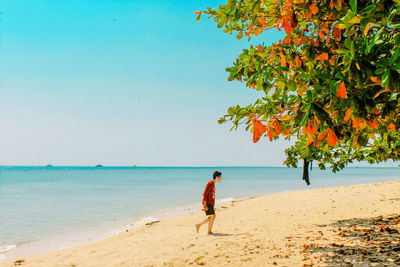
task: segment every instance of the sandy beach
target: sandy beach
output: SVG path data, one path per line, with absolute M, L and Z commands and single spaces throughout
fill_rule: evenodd
M 12 266 L 20 264 L 24 266 L 184 266 L 192 265 L 225 266 L 321 266 L 354 263 L 371 263 L 371 266 L 379 266 L 384 262 L 390 265 L 400 264 L 399 240 L 400 220 L 400 180 L 387 182 L 291 192 L 263 196 L 235 202 L 215 209 L 217 215 L 213 230 L 216 235 L 206 235 L 206 224 L 196 233 L 194 224 L 205 218 L 204 212 L 199 211 L 189 215 L 170 219 L 133 229 L 101 241 L 65 249 L 45 253 L 1 261 L 0 266 Z M 393 246 L 386 250 L 385 246 Z

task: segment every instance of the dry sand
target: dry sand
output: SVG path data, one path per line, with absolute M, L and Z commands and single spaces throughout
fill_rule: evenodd
M 329 265 L 323 252 L 309 249 L 314 246 L 325 247 L 361 245 L 355 241 L 338 234 L 338 221 L 356 218 L 372 218 L 380 215 L 387 216 L 400 213 L 400 180 L 379 183 L 273 194 L 240 201 L 216 209 L 217 215 L 213 230 L 216 234 L 208 237 L 206 224 L 200 229 L 200 233 L 196 233 L 194 225 L 206 218 L 202 210 L 190 215 L 170 219 L 124 232 L 107 239 L 93 243 L 41 254 L 0 261 L 0 266 L 14 266 L 15 260 L 24 260 L 21 266 L 175 266 L 203 265 L 212 266 L 320 266 Z M 334 252 L 327 253 L 332 256 Z

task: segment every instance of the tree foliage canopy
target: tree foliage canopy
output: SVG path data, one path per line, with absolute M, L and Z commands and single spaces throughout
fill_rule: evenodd
M 286 139 L 296 137 L 295 145 L 285 151 L 287 157 L 284 163 L 288 166 L 297 167 L 298 160 L 302 159 L 306 168 L 303 178 L 308 183 L 308 164 L 314 160 L 319 162 L 319 169 L 325 169 L 326 164 L 335 172 L 354 161 L 367 161 L 372 164 L 388 160 L 399 161 L 400 155 L 399 113 L 400 109 L 400 0 L 258 0 L 229 0 L 225 5 L 196 12 L 198 20 L 203 15 L 209 15 L 225 33 L 235 34 L 238 39 L 246 37 L 250 40 L 254 36 L 262 35 L 266 30 L 277 29 L 285 33 L 285 38 L 268 46 L 263 43 L 243 50 L 232 66 L 226 69 L 229 73 L 229 81 L 236 80 L 245 83 L 247 87 L 265 93 L 254 103 L 243 107 L 236 105 L 228 108 L 228 114 L 220 119 L 219 123 L 231 121 L 234 129 L 243 124 L 253 133 L 253 143 L 261 138 L 273 141 L 282 136 Z

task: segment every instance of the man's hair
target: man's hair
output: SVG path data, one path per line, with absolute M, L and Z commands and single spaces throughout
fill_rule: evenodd
M 214 181 L 217 177 L 218 177 L 222 175 L 222 173 L 218 171 L 214 171 L 213 176 Z

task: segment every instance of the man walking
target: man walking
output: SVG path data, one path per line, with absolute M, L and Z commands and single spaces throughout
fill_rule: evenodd
M 222 173 L 216 170 L 213 174 L 213 180 L 209 181 L 207 185 L 203 194 L 203 198 L 202 203 L 203 205 L 203 209 L 208 217 L 205 220 L 200 223 L 195 225 L 197 233 L 198 232 L 199 232 L 200 227 L 204 224 L 208 222 L 208 235 L 213 234 L 212 231 L 212 227 L 216 216 L 215 213 L 214 209 L 215 201 L 215 183 L 221 181 L 221 177 Z

